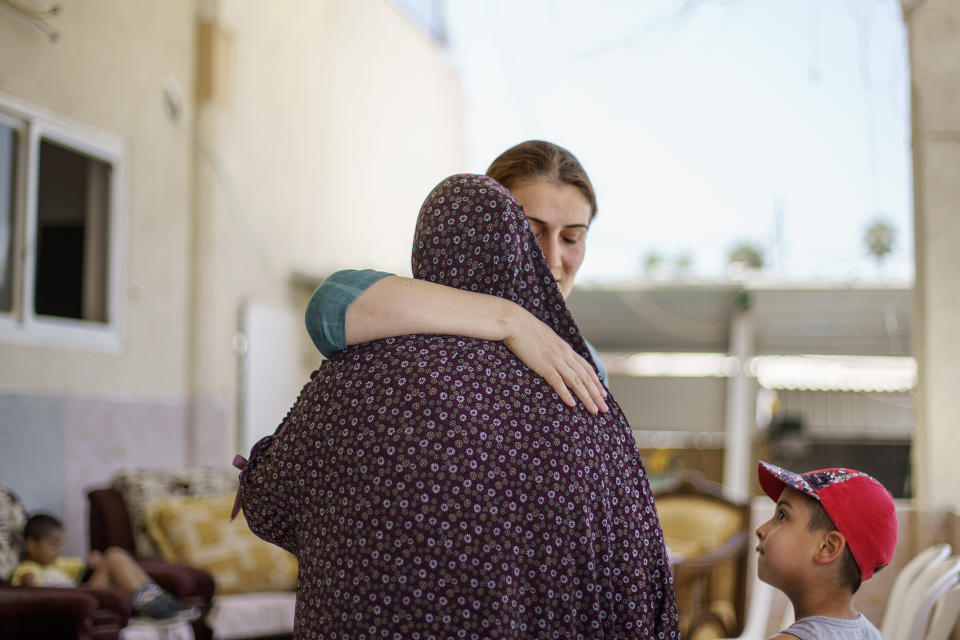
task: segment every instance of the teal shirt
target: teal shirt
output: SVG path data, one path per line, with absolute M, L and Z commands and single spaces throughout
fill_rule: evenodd
M 392 274 L 374 270 L 341 270 L 330 275 L 312 294 L 305 313 L 306 328 L 317 349 L 328 359 L 348 347 L 345 333 L 345 319 L 347 308 L 371 285 L 381 279 Z
M 330 275 L 313 293 L 306 309 L 305 320 L 307 330 L 316 347 L 328 359 L 348 347 L 345 332 L 345 319 L 347 308 L 370 286 L 382 278 L 393 274 L 374 270 L 341 270 Z M 599 354 L 589 342 L 585 341 L 591 355 L 599 370 L 599 376 L 604 385 L 608 384 L 605 368 Z

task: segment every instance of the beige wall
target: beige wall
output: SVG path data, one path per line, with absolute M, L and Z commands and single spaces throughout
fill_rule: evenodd
M 191 464 L 227 465 L 236 451 L 240 364 L 234 346 L 245 301 L 278 305 L 301 315 L 310 285 L 343 265 L 407 270 L 414 221 L 422 199 L 443 176 L 463 169 L 462 101 L 458 78 L 444 51 L 386 0 L 286 0 L 281 4 L 238 0 L 65 0 L 61 13 L 49 20 L 62 36 L 54 43 L 0 13 L 0 94 L 121 139 L 126 147 L 123 334 L 120 352 L 0 344 L 0 481 L 17 489 L 29 509 L 43 509 L 66 517 L 68 553 L 85 550 L 85 490 L 105 484 L 121 467 L 175 467 Z M 181 117 L 172 119 L 165 108 L 164 87 L 172 78 L 184 93 Z M 315 351 L 304 347 L 304 371 L 320 360 Z M 43 456 L 45 473 L 36 475 L 33 464 Z M 306 342 L 305 331 L 289 339 Z
M 960 114 L 956 107 L 960 98 L 960 4 L 952 0 L 905 0 L 903 4 L 909 35 L 912 91 L 916 257 L 916 351 L 919 367 L 919 382 L 913 467 L 916 480 L 917 497 L 921 505 L 960 507 L 960 467 L 955 459 L 960 447 L 960 405 L 957 401 L 957 391 L 960 387 L 960 287 L 957 282 L 960 269 Z
M 295 272 L 321 277 L 344 265 L 406 270 L 416 212 L 429 189 L 444 176 L 463 168 L 462 104 L 458 78 L 445 53 L 385 0 L 303 0 L 283 6 L 237 0 L 216 3 L 212 20 L 227 44 L 217 50 L 218 92 L 213 99 L 193 107 L 195 56 L 196 6 L 191 0 L 158 3 L 94 1 L 68 4 L 54 22 L 62 37 L 54 44 L 14 21 L 0 18 L 0 92 L 122 138 L 127 147 L 124 331 L 122 354 L 0 344 L 0 390 L 166 395 L 231 393 L 235 387 L 231 347 L 240 301 L 253 298 L 283 304 L 292 301 L 290 275 Z M 163 83 L 169 76 L 177 79 L 186 100 L 185 118 L 173 122 L 164 110 Z M 191 313 L 197 348 L 191 350 Z
M 333 98 L 323 165 L 324 200 L 322 212 L 306 211 L 297 260 L 303 272 L 324 274 L 341 267 L 371 266 L 409 274 L 413 233 L 419 208 L 430 189 L 449 174 L 464 170 L 463 108 L 458 76 L 444 54 L 387 2 L 335 0 L 331 28 L 327 33 L 336 51 L 329 75 Z M 315 239 L 329 240 L 322 248 Z
M 226 399 L 224 421 L 194 420 L 193 436 L 232 455 L 236 430 L 235 402 L 238 391 L 238 362 L 231 343 L 244 301 L 268 302 L 303 312 L 291 275 L 295 273 L 317 280 L 340 267 L 373 267 L 407 271 L 415 216 L 429 189 L 446 175 L 463 168 L 462 104 L 458 77 L 442 50 L 384 0 L 305 0 L 287 2 L 281 12 L 273 4 L 222 1 L 205 17 L 221 46 L 213 48 L 214 97 L 200 103 L 197 119 L 204 150 L 196 158 L 198 188 L 194 323 L 193 384 L 199 406 L 209 406 L 211 399 Z M 198 460 L 217 455 L 217 451 L 197 450 Z M 318 362 L 316 354 L 304 369 Z
M 68 1 L 53 22 L 61 35 L 55 44 L 0 14 L 0 93 L 121 138 L 127 146 L 126 207 L 124 322 L 122 352 L 116 356 L 84 349 L 47 348 L 0 343 L 0 391 L 136 394 L 166 399 L 187 393 L 187 342 L 190 194 L 190 144 L 165 114 L 161 84 L 170 73 L 188 87 L 193 81 L 193 4 L 192 0 L 117 2 L 110 0 Z
M 9 99 L 84 128 L 105 133 L 122 141 L 126 158 L 122 186 L 125 227 L 123 235 L 122 340 L 118 353 L 90 349 L 29 346 L 0 342 L 0 481 L 17 491 L 29 509 L 47 511 L 62 517 L 67 526 L 65 552 L 78 554 L 86 551 L 86 490 L 106 484 L 120 466 L 180 466 L 185 463 L 186 399 L 189 392 L 188 358 L 190 279 L 191 143 L 166 114 L 162 89 L 165 78 L 174 77 L 186 88 L 193 84 L 194 1 L 188 0 L 117 2 L 113 0 L 66 0 L 60 14 L 50 19 L 61 35 L 55 43 L 0 14 L 0 92 Z M 187 91 L 184 103 L 191 110 L 191 95 Z

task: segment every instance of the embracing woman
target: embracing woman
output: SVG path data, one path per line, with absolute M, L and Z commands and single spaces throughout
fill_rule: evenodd
M 293 552 L 300 562 L 295 636 L 303 638 L 678 638 L 673 585 L 651 492 L 627 422 L 613 397 L 606 396 L 606 412 L 582 403 L 565 403 L 551 384 L 524 364 L 502 340 L 424 333 L 363 341 L 336 354 L 315 372 L 276 434 L 259 442 L 241 476 L 240 499 L 249 525 L 258 535 Z M 458 175 L 441 182 L 426 199 L 418 220 L 412 260 L 414 279 L 511 301 L 548 329 L 579 359 L 590 364 L 592 357 L 566 306 L 563 293 L 520 206 L 508 190 L 490 176 Z

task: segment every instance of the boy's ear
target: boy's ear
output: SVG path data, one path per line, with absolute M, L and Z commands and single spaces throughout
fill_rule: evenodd
M 818 564 L 828 564 L 840 559 L 846 546 L 845 537 L 838 531 L 824 531 L 819 543 L 815 556 L 815 562 Z

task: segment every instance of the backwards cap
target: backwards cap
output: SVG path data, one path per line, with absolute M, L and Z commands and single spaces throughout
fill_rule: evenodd
M 758 465 L 759 482 L 765 493 L 774 501 L 778 501 L 783 489 L 788 486 L 820 502 L 824 509 L 843 536 L 860 570 L 862 580 L 868 580 L 877 569 L 889 564 L 894 554 L 898 535 L 898 522 L 892 495 L 876 480 L 863 472 L 842 468 L 825 469 L 798 474 L 762 461 Z

